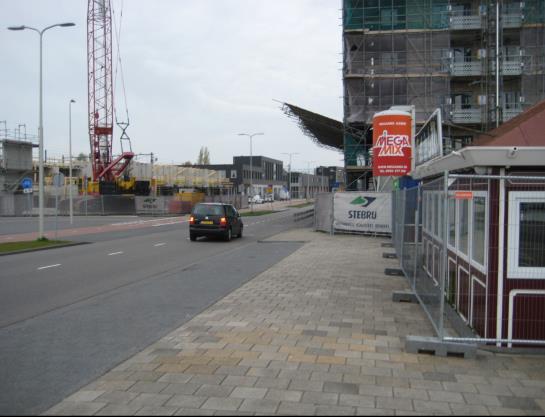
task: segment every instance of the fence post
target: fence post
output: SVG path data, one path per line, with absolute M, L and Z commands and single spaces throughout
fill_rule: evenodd
M 443 249 L 441 267 L 440 299 L 439 331 L 440 340 L 443 340 L 445 336 L 444 327 L 445 292 L 445 285 L 448 272 L 447 268 L 448 260 L 448 246 L 447 241 L 449 220 L 448 215 L 448 185 L 449 171 L 444 171 L 443 196 L 443 220 L 444 224 L 442 225 L 443 229 L 442 237 L 443 241 Z
M 414 226 L 414 255 L 415 259 L 414 260 L 414 264 L 412 284 L 412 289 L 415 294 L 416 292 L 416 279 L 418 267 L 418 263 L 420 258 L 419 255 L 419 230 L 420 224 L 419 219 L 420 221 L 421 190 L 421 186 L 419 183 L 416 193 L 417 193 L 416 198 L 416 204 Z
M 334 236 L 334 205 L 335 191 L 332 192 L 331 201 L 331 220 L 330 235 Z
M 400 265 L 403 270 L 404 252 L 404 247 L 405 227 L 405 223 L 406 201 L 406 193 L 407 189 L 405 187 L 402 191 L 402 202 L 401 206 L 402 210 L 401 227 L 400 238 L 401 238 L 400 243 L 401 241 L 400 252 Z

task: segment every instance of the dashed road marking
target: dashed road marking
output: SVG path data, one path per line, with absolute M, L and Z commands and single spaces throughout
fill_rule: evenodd
M 120 251 L 118 252 L 109 253 L 108 256 L 113 256 L 125 253 L 122 251 Z
M 55 265 L 50 265 L 37 268 L 39 270 L 40 270 L 56 267 L 61 266 L 61 264 L 53 264 Z
M 166 243 L 158 243 L 154 245 L 154 247 L 158 247 L 166 245 Z

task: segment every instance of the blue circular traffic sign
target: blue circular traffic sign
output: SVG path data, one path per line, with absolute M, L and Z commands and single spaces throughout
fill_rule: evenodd
M 33 187 L 33 183 L 31 178 L 26 177 L 21 181 L 21 185 L 23 189 L 28 189 Z

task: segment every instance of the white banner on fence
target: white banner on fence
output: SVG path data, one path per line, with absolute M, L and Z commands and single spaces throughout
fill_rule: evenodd
M 391 193 L 373 192 L 340 192 L 334 194 L 334 228 L 338 230 L 361 232 L 391 233 Z
M 135 197 L 136 207 L 136 214 L 150 214 L 163 213 L 165 210 L 166 202 L 164 197 Z

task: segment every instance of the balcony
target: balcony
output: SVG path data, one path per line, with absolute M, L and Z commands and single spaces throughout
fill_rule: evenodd
M 456 124 L 480 124 L 482 120 L 482 112 L 480 108 L 470 108 L 462 109 L 456 108 L 451 111 L 451 121 Z
M 522 106 L 518 105 L 517 106 L 513 106 L 509 108 L 504 108 L 503 111 L 503 122 L 505 122 L 517 116 L 523 112 Z
M 467 60 L 469 61 L 455 62 L 452 63 L 450 72 L 452 76 L 478 76 L 482 75 L 483 71 L 482 66 L 482 62 L 478 60 Z
M 522 14 L 520 13 L 516 13 L 514 14 L 506 14 L 502 15 L 503 27 L 506 28 L 520 28 L 522 25 Z
M 507 76 L 517 76 L 522 74 L 522 68 L 523 66 L 521 57 L 517 55 L 518 56 L 509 56 L 503 61 L 502 66 L 502 75 Z M 495 61 L 490 62 L 490 70 L 493 75 L 496 68 Z
M 454 15 L 450 17 L 450 29 L 457 30 L 480 29 L 482 25 L 481 20 L 481 16 L 477 15 Z

